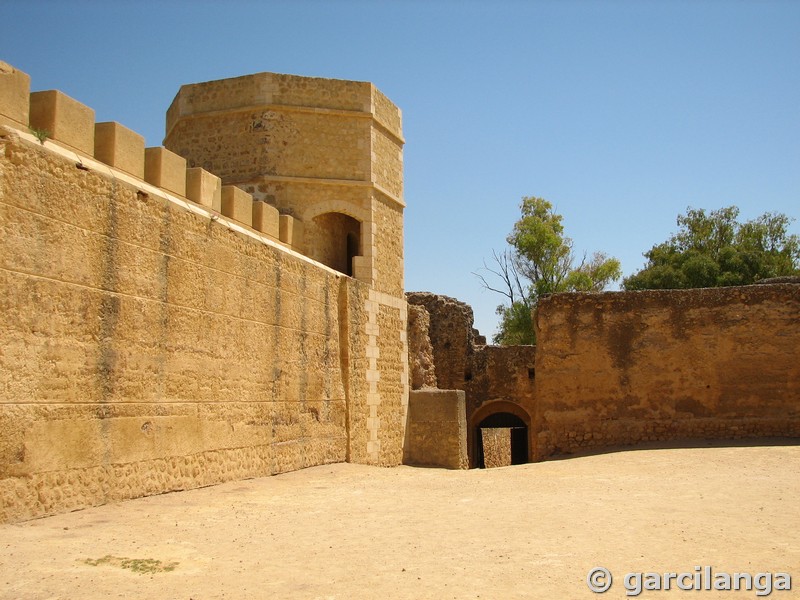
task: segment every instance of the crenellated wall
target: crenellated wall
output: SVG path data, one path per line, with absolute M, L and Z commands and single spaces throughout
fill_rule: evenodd
M 406 302 L 295 252 L 304 244 L 302 223 L 201 168 L 186 168 L 186 160 L 164 148 L 145 148 L 142 137 L 116 123 L 95 124 L 93 111 L 59 92 L 29 93 L 29 77 L 5 64 L 0 65 L 0 300 L 3 316 L 0 335 L 0 522 L 24 519 L 111 501 L 348 460 L 386 466 L 401 463 L 408 393 Z M 30 97 L 27 110 L 19 98 Z

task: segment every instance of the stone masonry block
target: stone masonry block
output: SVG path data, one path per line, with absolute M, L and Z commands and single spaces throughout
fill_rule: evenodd
M 408 424 L 407 441 L 404 451 L 404 464 L 428 465 L 456 469 L 464 469 L 468 467 L 465 392 L 461 390 L 448 390 L 427 389 L 410 391 L 408 405 Z
M 190 200 L 196 203 L 207 207 L 221 213 L 221 179 L 215 175 L 199 167 L 186 169 L 186 197 Z
M 104 122 L 95 124 L 94 157 L 106 164 L 126 172 L 140 179 L 144 179 L 145 163 L 145 141 L 144 137 L 116 122 Z
M 27 131 L 29 116 L 30 76 L 25 73 L 4 62 L 0 61 L 0 124 L 4 124 L 22 128 Z
M 264 202 L 256 201 L 253 204 L 253 228 L 274 238 L 279 240 L 280 229 L 279 225 L 280 217 L 278 209 Z
M 232 186 L 222 186 L 221 198 L 222 214 L 248 226 L 252 227 L 253 207 L 253 203 L 252 196 L 238 187 Z
M 280 241 L 291 246 L 294 245 L 293 235 L 294 231 L 294 225 L 295 219 L 290 215 L 281 214 L 280 217 Z
M 49 90 L 30 93 L 29 118 L 31 128 L 47 131 L 51 139 L 89 156 L 94 156 L 95 111 L 57 90 Z
M 186 195 L 186 160 L 180 156 L 162 147 L 153 147 L 145 149 L 145 180 L 151 184 L 182 196 Z
M 353 273 L 355 278 L 361 281 L 372 282 L 375 276 L 372 266 L 372 261 L 371 257 L 359 256 L 355 256 L 353 259 Z
M 294 219 L 291 215 L 280 214 L 279 234 L 280 241 L 287 244 L 291 245 L 292 230 L 292 226 Z
M 303 244 L 304 236 L 304 223 L 300 220 L 294 217 L 292 224 L 291 233 L 291 237 L 292 241 L 291 243 L 292 247 L 297 248 L 301 248 Z

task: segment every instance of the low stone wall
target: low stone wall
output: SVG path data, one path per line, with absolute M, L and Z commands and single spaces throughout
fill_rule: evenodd
M 425 389 L 410 392 L 406 433 L 404 464 L 412 465 L 442 467 L 452 469 L 468 469 L 465 403 L 464 391 Z
M 511 438 L 511 428 L 481 428 L 481 434 L 485 468 L 494 468 L 512 465 Z
M 709 438 L 721 439 L 778 436 L 800 437 L 800 361 L 796 360 L 800 339 L 800 286 L 785 284 L 712 289 L 553 295 L 541 299 L 536 317 L 537 336 L 534 433 L 534 460 L 590 448 L 671 440 Z

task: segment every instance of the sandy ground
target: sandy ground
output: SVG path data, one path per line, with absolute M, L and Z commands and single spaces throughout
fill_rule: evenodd
M 385 469 L 347 464 L 323 466 L 278 476 L 129 501 L 18 524 L 0 526 L 0 599 L 49 599 L 138 598 L 199 600 L 223 598 L 386 599 L 539 599 L 625 598 L 624 574 L 631 572 L 694 572 L 694 566 L 712 566 L 715 572 L 786 572 L 792 574 L 793 591 L 773 591 L 770 599 L 800 598 L 800 446 L 774 444 L 769 446 L 680 448 L 618 452 L 492 470 L 452 471 L 404 467 Z M 757 598 L 754 591 L 643 591 L 638 598 Z M 600 596 L 586 586 L 587 571 L 597 566 L 607 567 L 615 577 L 611 590 Z M 136 573 L 131 567 L 155 567 L 156 573 Z

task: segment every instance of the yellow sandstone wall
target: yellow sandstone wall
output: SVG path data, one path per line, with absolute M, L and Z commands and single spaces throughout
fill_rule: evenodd
M 408 393 L 406 321 L 407 309 L 404 296 L 402 119 L 400 110 L 370 83 L 263 73 L 248 76 L 182 86 L 168 112 L 165 146 L 186 159 L 189 166 L 202 167 L 220 176 L 224 184 L 235 185 L 302 224 L 302 239 L 292 246 L 307 255 L 370 286 L 363 303 L 366 316 L 364 336 L 354 343 L 366 345 L 366 389 L 353 406 L 351 435 L 367 434 L 365 441 L 353 446 L 351 459 L 379 464 L 396 464 L 401 461 Z M 356 243 L 350 256 L 344 239 L 351 234 Z
M 0 73 L 13 82 L 15 95 L 0 93 L 0 107 L 13 129 L 0 126 L 0 304 L 4 317 L 0 324 L 0 522 L 18 520 L 118 500 L 346 460 L 384 465 L 401 463 L 408 390 L 406 315 L 401 269 L 387 289 L 399 290 L 399 297 L 307 259 L 277 241 L 277 229 L 262 233 L 251 228 L 251 196 L 234 194 L 211 173 L 184 167 L 184 159 L 163 149 L 144 149 L 143 139 L 118 125 L 98 127 L 94 158 L 88 143 L 79 147 L 61 141 L 74 131 L 91 140 L 93 112 L 58 92 L 44 96 L 42 113 L 53 117 L 58 129 L 41 143 L 23 129 L 24 114 L 15 97 L 27 93 L 28 80 L 5 64 Z M 87 116 L 79 124 L 58 116 L 64 105 Z M 371 186 L 362 206 L 368 213 L 375 193 Z M 402 239 L 402 210 L 394 232 Z M 348 85 L 343 85 L 344 106 L 348 106 Z M 283 99 L 296 100 L 289 89 Z M 370 234 L 379 236 L 372 220 Z
M 406 439 L 404 454 L 404 463 L 410 465 L 442 467 L 452 469 L 468 469 L 467 442 L 467 428 L 464 392 L 460 390 L 416 389 L 410 393 Z
M 800 342 L 800 285 L 781 284 L 714 289 L 554 295 L 541 299 L 536 317 L 537 336 L 534 427 L 535 459 L 587 448 L 652 441 L 707 438 L 726 439 L 771 436 L 800 436 L 800 363 L 797 352 Z
M 0 416 L 0 495 L 4 505 L 0 520 L 16 519 L 120 499 L 346 460 L 347 439 L 345 386 L 348 382 L 340 360 L 341 319 L 358 320 L 361 304 L 356 301 L 339 314 L 340 289 L 361 285 L 193 215 L 153 195 L 142 195 L 130 186 L 76 168 L 74 164 L 8 135 L 3 142 L 0 200 L 3 305 Z

